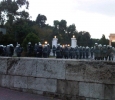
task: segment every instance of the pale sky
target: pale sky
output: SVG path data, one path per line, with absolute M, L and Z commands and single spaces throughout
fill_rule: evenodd
M 53 26 L 53 22 L 54 20 L 58 20 L 60 21 L 63 19 L 67 21 L 67 26 L 72 25 L 70 24 L 75 24 L 78 32 L 81 31 L 86 31 L 90 33 L 92 39 L 93 38 L 101 38 L 103 33 L 104 35 L 105 33 L 106 38 L 110 38 L 108 37 L 110 33 L 115 33 L 115 0 L 29 0 L 30 4 L 29 9 L 30 16 L 32 16 L 32 20 L 36 20 L 37 15 L 40 14 L 44 15 L 47 17 L 47 21 L 46 23 Z

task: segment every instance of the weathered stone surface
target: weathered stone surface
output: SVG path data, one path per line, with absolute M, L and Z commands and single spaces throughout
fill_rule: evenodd
M 9 71 L 8 74 L 14 75 L 27 76 L 36 76 L 36 70 L 37 60 L 31 59 L 21 59 L 17 61 L 17 63 L 12 66 Z
M 78 82 L 72 81 L 62 80 L 58 80 L 57 85 L 57 93 L 66 94 L 74 95 L 78 95 L 79 94 L 78 91 L 79 91 L 78 84 L 79 86 Z
M 42 59 L 38 60 L 37 71 L 37 77 L 41 77 L 52 78 L 61 79 L 65 79 L 65 61 L 53 59 L 47 59 L 41 60 Z
M 104 93 L 105 99 L 109 99 L 107 100 L 111 99 L 109 100 L 115 100 L 115 85 L 113 85 L 105 84 L 104 87 Z
M 6 74 L 7 72 L 7 59 L 3 58 L 0 58 L 0 74 Z
M 83 96 L 89 98 L 87 97 L 92 98 L 97 98 L 104 99 L 104 85 L 102 84 L 92 83 L 88 83 L 80 82 L 79 85 L 79 96 Z
M 22 58 L 16 58 L 13 57 L 9 58 L 0 58 L 0 86 L 18 90 L 21 91 L 26 91 L 28 92 L 41 94 L 45 92 L 48 92 L 52 94 L 58 93 L 58 95 L 62 95 L 67 96 L 67 94 L 70 99 L 73 94 L 75 98 L 74 99 L 77 97 L 79 98 L 75 100 L 114 100 L 115 98 L 115 62 L 111 62 L 107 61 L 108 62 L 103 61 L 85 60 L 57 59 L 33 58 L 26 57 Z
M 104 83 L 111 84 L 115 84 L 115 62 L 111 62 L 97 61 L 88 61 L 84 60 L 86 61 L 76 61 L 66 62 L 66 80 L 73 80 L 78 81 L 93 82 Z
M 19 88 L 27 88 L 27 77 L 18 76 L 14 76 L 14 87 Z
M 53 79 L 48 79 L 40 78 L 28 77 L 28 89 L 33 89 L 39 91 L 45 91 L 52 92 L 56 92 L 57 88 L 57 80 Z
M 13 87 L 14 85 L 14 80 L 13 76 L 7 75 L 1 75 L 1 86 L 4 87 Z
M 29 76 L 39 77 L 52 78 L 61 79 L 65 79 L 65 62 L 60 60 L 58 61 L 54 59 L 53 60 L 51 59 L 40 59 L 34 58 L 32 59 L 21 59 L 16 63 L 18 64 L 14 64 L 10 69 L 8 72 L 8 74 L 14 75 Z

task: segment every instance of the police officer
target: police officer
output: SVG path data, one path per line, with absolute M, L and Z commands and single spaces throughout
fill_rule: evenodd
M 105 45 L 103 45 L 102 53 L 103 55 L 103 60 L 107 60 L 108 56 L 107 58 L 107 46 Z
M 82 50 L 82 58 L 85 59 L 86 53 L 86 49 L 83 45 Z
M 69 52 L 69 56 L 72 60 L 74 53 L 74 48 L 70 47 Z
M 107 51 L 107 56 L 109 61 L 112 61 L 113 59 L 113 51 L 112 46 L 108 46 Z
M 17 56 L 17 57 L 21 57 L 21 53 L 23 52 L 23 49 L 20 45 L 19 43 L 16 47 L 16 51 L 15 49 Z
M 95 48 L 91 47 L 90 52 L 91 58 L 93 58 L 94 49 Z
M 54 44 L 53 46 L 52 48 L 53 54 L 54 58 L 56 53 L 56 48 Z
M 10 44 L 9 49 L 9 56 L 12 57 L 14 53 L 14 48 L 13 44 Z
M 81 45 L 79 48 L 79 59 L 82 59 L 83 54 L 83 50 Z
M 74 49 L 76 59 L 80 58 L 79 57 L 79 48 L 76 44 L 76 47 Z
M 89 51 L 90 51 L 88 46 L 87 45 L 85 51 L 86 59 L 88 59 L 89 55 Z
M 35 44 L 34 49 L 34 56 L 37 57 L 38 56 L 37 53 L 38 46 L 36 42 Z
M 51 48 L 50 50 L 50 46 L 51 45 L 47 44 L 48 52 L 48 57 L 50 56 Z
M 48 57 L 48 48 L 46 44 L 45 44 L 43 48 L 43 57 L 46 58 Z
M 56 58 L 61 58 L 62 57 L 61 53 L 63 52 L 61 52 L 62 48 L 61 50 L 60 44 L 58 44 L 56 50 Z
M 68 59 L 69 55 L 69 50 L 67 45 L 66 44 L 63 52 L 64 52 L 64 58 L 67 59 Z
M 0 45 L 0 56 L 3 56 L 3 45 Z
M 37 51 L 38 57 L 42 58 L 43 52 L 43 48 L 41 43 L 40 43 L 37 49 Z
M 28 57 L 32 56 L 33 48 L 30 41 L 29 43 L 28 41 L 27 50 L 27 57 Z
M 95 43 L 94 50 L 94 58 L 95 60 L 99 60 L 100 54 L 100 50 L 98 46 L 98 43 Z

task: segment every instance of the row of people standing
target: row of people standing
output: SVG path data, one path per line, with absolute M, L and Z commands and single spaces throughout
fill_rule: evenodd
M 36 42 L 34 46 L 31 45 L 31 42 L 29 42 L 27 46 L 27 57 L 31 57 L 34 52 L 34 56 L 36 57 L 40 57 L 41 59 L 41 57 L 46 58 L 50 56 L 50 50 L 51 52 L 50 48 L 50 45 L 49 44 L 42 46 L 42 44 L 41 43 L 37 44 Z
M 109 46 L 103 45 L 103 47 L 100 43 L 99 46 L 96 42 L 95 45 L 96 46 L 89 48 L 87 45 L 86 47 L 78 46 L 80 47 L 76 46 L 75 48 L 69 47 L 67 45 L 64 47 L 62 47 L 62 46 L 58 44 L 57 49 L 54 45 L 53 47 L 53 51 L 54 57 L 56 53 L 56 58 L 66 58 L 64 59 L 68 58 L 66 59 L 70 58 L 73 59 L 71 58 L 82 59 L 86 59 L 91 58 L 97 60 L 113 60 L 114 55 L 115 51 L 114 52 L 114 47 L 107 45 Z
M 76 46 L 75 48 L 71 47 L 68 47 L 66 44 L 65 47 L 63 47 L 58 44 L 57 48 L 56 49 L 54 45 L 52 49 L 53 49 L 53 54 L 55 55 L 56 53 L 56 58 L 63 58 L 68 59 L 69 58 L 74 59 L 72 58 L 81 59 L 86 59 L 84 58 L 88 59 L 90 54 L 90 48 L 88 46 L 86 47 L 79 46 L 81 47 Z M 55 48 L 55 49 L 54 50 L 54 48 Z
M 109 45 L 104 45 L 102 46 L 101 44 L 95 43 L 94 50 L 93 49 L 94 55 L 94 59 L 97 60 L 113 60 L 115 52 L 115 51 L 114 47 L 113 47 Z
M 0 45 L 0 56 L 5 56 L 12 57 L 14 52 L 14 48 L 13 44 L 10 44 L 6 46 L 2 45 Z

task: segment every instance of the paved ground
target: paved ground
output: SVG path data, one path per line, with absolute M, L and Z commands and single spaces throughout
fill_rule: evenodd
M 32 94 L 28 93 L 20 92 L 17 91 L 4 88 L 1 88 L 0 86 L 0 100 L 57 100 L 59 99 L 55 99 L 48 97 L 50 98 L 46 97 L 40 95 Z

